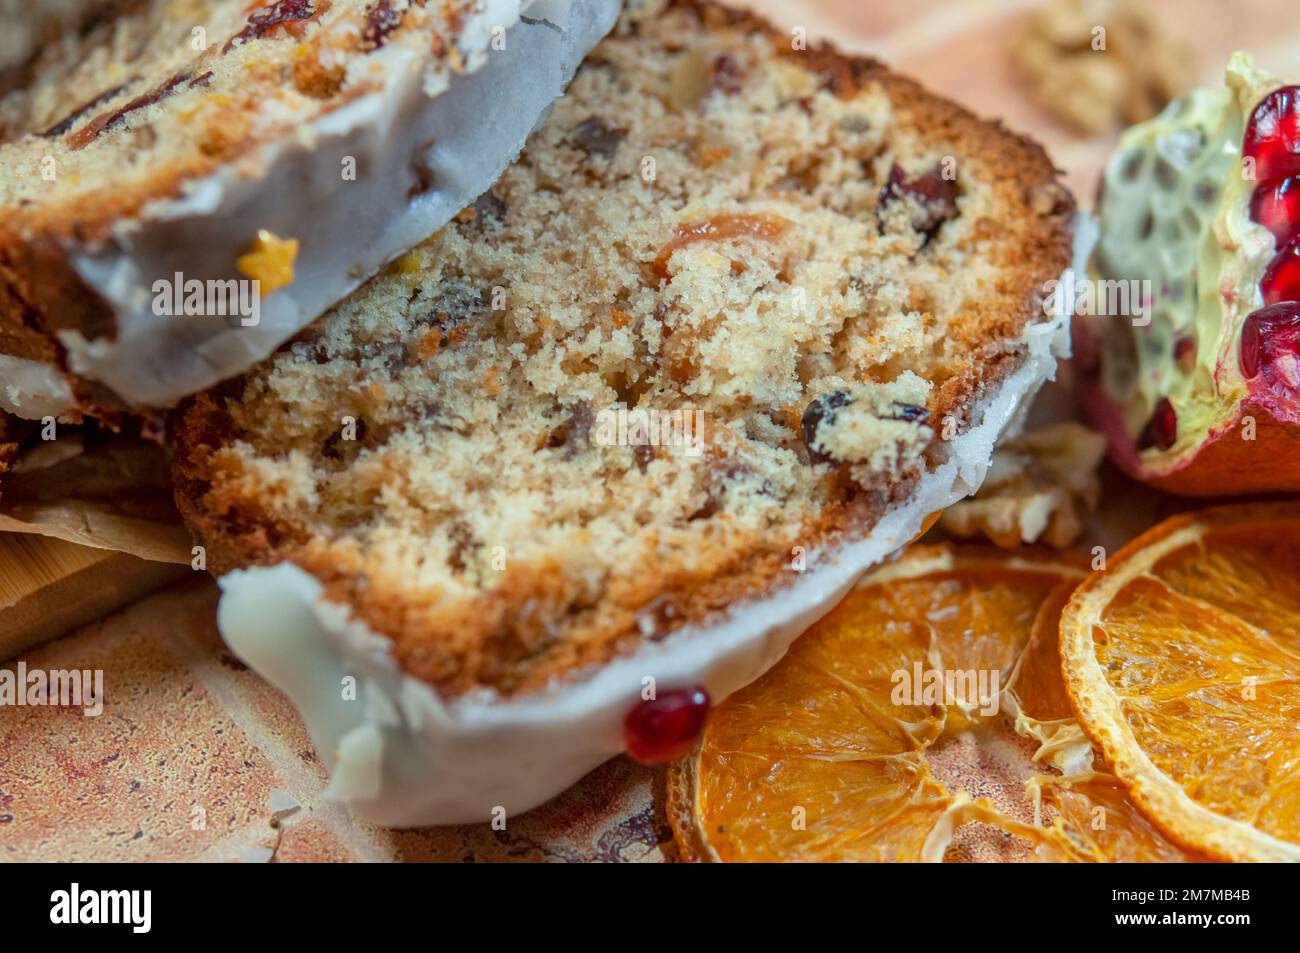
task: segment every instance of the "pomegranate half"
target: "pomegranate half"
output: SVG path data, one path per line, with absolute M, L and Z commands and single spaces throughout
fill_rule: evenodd
M 1159 117 L 1127 130 L 1107 167 L 1098 209 L 1101 233 L 1090 264 L 1088 294 L 1080 296 L 1074 326 L 1075 359 L 1083 397 L 1095 425 L 1106 434 L 1113 460 L 1133 476 L 1174 493 L 1201 496 L 1300 490 L 1300 86 L 1288 85 L 1262 72 L 1242 53 L 1230 60 L 1225 87 L 1201 89 L 1170 105 Z

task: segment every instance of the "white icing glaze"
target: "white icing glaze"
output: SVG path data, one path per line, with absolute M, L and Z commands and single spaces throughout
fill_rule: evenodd
M 0 410 L 19 416 L 38 419 L 48 415 L 57 417 L 75 406 L 75 396 L 60 370 L 52 364 L 0 354 Z
M 428 237 L 495 181 L 568 83 L 584 56 L 615 24 L 620 0 L 490 0 L 465 24 L 457 41 L 465 67 L 457 75 L 426 74 L 421 54 L 395 43 L 368 58 L 385 85 L 311 124 L 297 138 L 268 145 L 258 157 L 189 184 L 182 198 L 151 203 L 138 220 L 122 221 L 104 247 L 65 246 L 74 269 L 116 311 L 117 338 L 89 340 L 76 329 L 59 333 L 72 371 L 101 382 L 136 407 L 164 407 L 251 367 L 399 254 Z M 260 228 L 301 242 L 293 283 L 262 298 L 258 325 L 244 328 L 237 318 L 159 315 L 154 312 L 153 282 L 181 273 L 187 281 L 240 278 L 232 263 L 250 248 Z M 48 400 L 15 400 L 12 411 L 26 417 L 48 413 Z M 417 162 L 429 171 L 432 189 L 412 199 L 409 195 Z M 491 49 L 492 29 L 507 26 L 504 49 Z M 356 159 L 357 178 L 345 182 L 342 173 L 345 156 Z
M 1022 411 L 1068 351 L 1068 316 L 1058 316 L 1027 328 L 1028 360 L 979 408 L 977 425 L 948 444 L 949 459 L 921 480 L 915 495 L 883 517 L 869 537 L 832 552 L 809 554 L 808 569 L 772 597 L 738 605 L 718 624 L 685 628 L 596 670 L 584 679 L 556 684 L 546 691 L 504 700 L 487 692 L 442 700 L 429 685 L 403 674 L 390 655 L 391 643 L 351 618 L 346 607 L 321 600 L 321 585 L 292 564 L 237 571 L 223 577 L 218 625 L 233 652 L 292 698 L 332 774 L 329 792 L 374 822 L 396 827 L 486 821 L 498 807 L 513 815 L 543 802 L 622 749 L 623 716 L 639 700 L 643 677 L 652 676 L 661 690 L 701 682 L 716 701 L 751 682 L 778 661 L 792 641 L 842 597 L 862 573 L 906 544 L 919 532 L 924 518 L 979 488 L 997 439 L 1019 420 Z M 1082 218 L 1076 236 L 1076 262 L 1086 261 L 1096 229 Z M 346 676 L 356 679 L 355 700 L 343 700 Z

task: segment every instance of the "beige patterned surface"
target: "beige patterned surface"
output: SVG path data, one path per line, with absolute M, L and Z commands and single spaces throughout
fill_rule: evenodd
M 593 772 L 579 786 L 536 812 L 507 820 L 505 832 L 484 826 L 393 832 L 364 825 L 321 796 L 327 775 L 289 701 L 224 650 L 213 621 L 217 590 L 208 578 L 196 578 L 23 657 L 29 669 L 103 669 L 104 708 L 99 717 L 84 716 L 79 708 L 0 707 L 0 860 L 156 860 L 265 861 L 376 860 L 659 860 L 670 836 L 661 817 L 654 814 L 656 773 L 621 758 Z M 276 830 L 271 817 L 297 805 Z
M 222 647 L 212 620 L 217 588 L 207 578 L 196 578 L 24 657 L 29 668 L 102 668 L 105 677 L 103 714 L 96 718 L 62 707 L 0 707 L 0 860 L 423 860 L 468 861 L 563 860 L 656 861 L 673 854 L 661 808 L 662 774 L 619 759 L 599 769 L 557 800 L 494 831 L 486 826 L 396 832 L 369 828 L 321 796 L 327 776 L 298 718 L 283 696 L 251 673 Z M 1111 142 L 1081 139 L 1056 122 L 1022 90 L 1009 49 L 1030 0 L 756 0 L 755 5 L 786 26 L 801 25 L 851 48 L 874 53 L 986 116 L 995 116 L 1045 143 L 1086 206 Z M 1300 25 L 1291 0 L 1148 0 L 1167 27 L 1199 53 L 1198 73 L 1211 80 L 1234 47 L 1250 48 L 1274 68 L 1300 76 Z M 1109 473 L 1105 497 L 1145 521 L 1158 514 L 1149 497 Z

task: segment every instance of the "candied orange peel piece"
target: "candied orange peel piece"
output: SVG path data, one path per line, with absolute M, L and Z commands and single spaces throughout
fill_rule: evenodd
M 240 272 L 249 278 L 260 282 L 261 293 L 267 295 L 292 283 L 295 276 L 295 264 L 299 249 L 298 239 L 281 239 L 270 231 L 262 229 L 258 233 L 252 249 L 247 253 L 239 257 L 236 264 Z
M 668 265 L 673 254 L 680 249 L 701 241 L 717 241 L 741 237 L 747 237 L 769 240 L 776 239 L 786 232 L 792 223 L 782 217 L 766 213 L 725 213 L 679 225 L 673 238 L 663 246 L 652 263 L 652 268 L 661 279 L 670 277 Z

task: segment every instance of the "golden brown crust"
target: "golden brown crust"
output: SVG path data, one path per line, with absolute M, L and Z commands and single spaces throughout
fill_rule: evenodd
M 540 688 L 553 678 L 611 659 L 647 638 L 658 639 L 682 625 L 709 619 L 738 601 L 767 595 L 789 581 L 789 541 L 752 533 L 722 551 L 694 552 L 691 561 L 647 567 L 634 582 L 609 592 L 599 605 L 583 607 L 562 567 L 535 563 L 508 569 L 504 583 L 471 605 L 442 606 L 435 591 L 408 592 L 398 581 L 376 579 L 360 557 L 314 543 L 304 528 L 280 524 L 257 495 L 241 484 L 239 475 L 214 470 L 212 453 L 235 437 L 227 406 L 230 390 L 193 399 L 178 412 L 175 439 L 176 497 L 189 525 L 208 546 L 214 570 L 289 559 L 324 581 L 329 599 L 353 606 L 358 617 L 394 641 L 394 655 L 405 670 L 452 694 L 486 685 L 508 693 Z M 927 141 L 947 144 L 955 154 L 975 158 L 983 168 L 995 170 L 1000 219 L 981 223 L 1005 236 L 997 283 L 954 331 L 970 356 L 961 370 L 943 381 L 929 403 L 932 419 L 951 416 L 959 429 L 969 425 L 971 412 L 1024 362 L 1023 329 L 1041 314 L 1041 285 L 1060 274 L 1070 261 L 1073 203 L 1044 152 L 1033 143 L 983 121 L 869 59 L 846 57 L 825 46 L 797 54 L 839 97 L 852 97 L 866 85 L 883 84 L 902 122 Z M 907 498 L 919 474 L 912 472 L 874 490 L 858 489 L 807 524 L 797 537 L 809 550 L 864 536 L 887 508 Z M 753 16 L 691 0 L 677 0 L 676 7 L 695 11 L 709 29 L 729 28 L 767 35 L 776 49 L 785 49 L 790 40 Z M 565 638 L 558 645 L 546 633 L 547 606 L 579 607 Z M 648 613 L 652 632 L 644 632 Z

